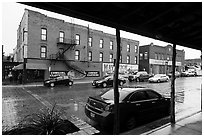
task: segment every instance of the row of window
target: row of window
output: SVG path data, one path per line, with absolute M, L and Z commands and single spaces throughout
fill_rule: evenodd
M 165 55 L 160 53 L 155 53 L 155 59 L 158 60 L 165 60 Z M 139 54 L 140 60 L 147 59 L 148 59 L 148 52 L 144 52 L 144 54 L 142 53 Z M 172 56 L 171 55 L 167 55 L 166 60 L 172 60 Z M 181 60 L 181 57 L 179 56 L 175 57 L 178 59 L 176 60 Z
M 47 53 L 47 50 L 46 46 L 41 46 L 41 50 L 40 57 L 42 58 L 46 58 L 47 54 L 46 56 Z M 80 52 L 81 51 L 77 50 L 75 52 L 75 60 L 80 60 Z M 103 54 L 101 51 L 99 54 L 99 61 L 102 62 L 103 62 Z M 89 51 L 88 56 L 88 60 L 91 61 L 92 61 L 92 53 L 93 52 Z M 114 61 L 112 52 L 109 57 L 109 62 L 113 62 Z M 127 55 L 126 63 L 130 63 L 130 57 L 131 56 Z M 137 64 L 137 56 L 135 56 L 134 61 L 135 64 Z M 122 56 L 120 56 L 120 61 L 122 64 Z
M 80 60 L 80 52 L 81 51 L 77 50 L 75 52 L 75 60 Z M 101 51 L 99 54 L 99 61 L 102 62 L 103 62 L 103 54 Z M 88 60 L 91 61 L 92 61 L 92 53 L 93 52 L 89 51 L 88 56 Z M 112 52 L 109 56 L 109 62 L 113 62 L 114 61 Z M 127 55 L 126 63 L 130 63 L 130 57 L 131 56 Z M 135 64 L 137 64 L 137 56 L 135 56 L 134 61 Z M 120 61 L 122 64 L 122 56 L 120 56 Z
M 47 29 L 45 28 L 41 28 L 41 40 L 46 41 L 47 41 Z M 59 34 L 59 42 L 64 42 L 65 34 L 63 31 L 60 31 Z M 75 35 L 76 44 L 79 45 L 80 45 L 80 35 L 78 34 Z M 102 39 L 100 39 L 99 43 L 99 47 L 102 48 L 104 47 L 104 40 Z M 89 37 L 88 40 L 88 44 L 91 48 L 92 46 L 92 37 Z M 113 50 L 113 41 L 110 41 L 110 49 Z M 130 44 L 127 44 L 127 52 L 130 52 Z M 138 47 L 139 46 L 135 45 L 135 49 L 134 49 L 137 54 Z

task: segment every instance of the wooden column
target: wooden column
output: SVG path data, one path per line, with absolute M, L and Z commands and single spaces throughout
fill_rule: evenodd
M 171 86 L 171 111 L 170 120 L 172 124 L 175 124 L 175 71 L 176 57 L 176 44 L 173 44 L 173 50 L 172 65 L 172 71 Z
M 25 84 L 27 81 L 27 69 L 26 68 L 27 58 L 24 58 L 23 67 L 22 81 L 22 84 Z
M 115 64 L 114 77 L 113 85 L 114 89 L 114 126 L 113 133 L 114 135 L 118 135 L 119 134 L 119 130 L 120 126 L 119 125 L 120 121 L 119 116 L 119 98 L 118 83 L 118 74 L 119 68 L 120 52 L 120 31 L 117 27 L 116 29 L 116 33 L 117 45 L 116 60 Z

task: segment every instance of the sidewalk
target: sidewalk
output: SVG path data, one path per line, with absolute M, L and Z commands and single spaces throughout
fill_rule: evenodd
M 176 124 L 172 124 L 168 122 L 169 123 L 165 124 L 164 125 L 154 129 L 151 129 L 147 130 L 148 126 L 146 127 L 140 127 L 132 130 L 122 134 L 125 135 L 160 135 L 202 135 L 202 112 L 200 111 L 196 113 L 193 113 L 195 114 L 183 118 L 176 121 Z M 162 121 L 160 120 L 153 122 L 153 124 L 154 126 L 154 123 L 158 123 Z M 142 130 L 144 131 L 142 134 Z M 146 133 L 145 131 L 146 129 Z
M 148 132 L 141 134 L 144 135 L 202 135 L 202 112 L 199 112 L 191 116 L 185 118 L 181 120 L 176 122 L 176 124 L 171 124 L 169 123 L 163 126 Z

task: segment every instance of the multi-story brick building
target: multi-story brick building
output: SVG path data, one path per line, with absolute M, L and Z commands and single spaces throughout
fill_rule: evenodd
M 140 46 L 139 56 L 139 70 L 146 70 L 148 73 L 153 74 L 167 74 L 172 71 L 172 61 L 173 49 L 171 45 L 163 46 L 152 45 L 154 44 L 152 43 L 149 45 Z M 176 50 L 176 71 L 180 71 L 180 72 L 184 70 L 184 62 L 185 54 L 184 50 Z
M 37 74 L 41 79 L 47 79 L 50 75 L 58 73 L 65 74 L 69 72 L 79 78 L 86 76 L 86 78 L 96 77 L 100 77 L 108 73 L 113 73 L 113 63 L 116 56 L 116 50 L 117 44 L 115 35 L 108 34 L 101 31 L 91 29 L 88 27 L 66 22 L 62 20 L 50 17 L 47 16 L 38 12 L 25 9 L 24 14 L 19 26 L 18 31 L 17 47 L 15 48 L 14 59 L 17 62 L 23 62 L 25 57 L 27 61 L 26 64 L 26 69 L 30 77 L 35 74 L 35 78 Z M 121 38 L 121 53 L 120 68 L 120 72 L 127 72 L 127 70 L 133 70 L 137 71 L 139 66 L 139 48 L 138 50 L 139 41 Z M 18 65 L 14 69 L 22 71 L 23 64 Z

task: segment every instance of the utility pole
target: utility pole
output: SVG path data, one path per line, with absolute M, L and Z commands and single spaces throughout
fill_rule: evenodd
M 175 71 L 176 57 L 176 44 L 173 44 L 173 51 L 172 66 L 172 72 L 171 87 L 171 111 L 170 120 L 172 124 L 175 124 Z
M 117 45 L 116 60 L 114 74 L 114 84 L 113 82 L 114 90 L 114 128 L 113 133 L 114 135 L 118 135 L 119 133 L 120 126 L 119 125 L 120 121 L 119 116 L 119 98 L 118 83 L 118 74 L 119 68 L 120 52 L 120 32 L 119 28 L 116 28 L 116 33 Z

